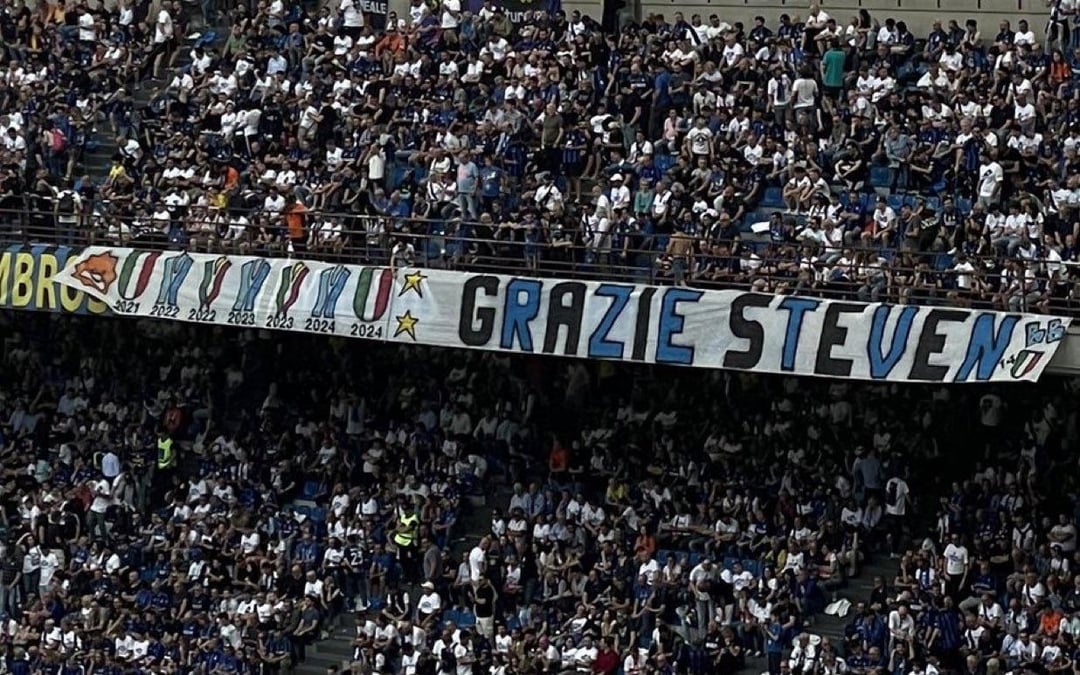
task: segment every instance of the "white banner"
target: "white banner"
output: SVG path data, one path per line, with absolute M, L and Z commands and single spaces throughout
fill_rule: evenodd
M 1066 335 L 1070 319 L 942 307 L 892 306 L 743 292 L 471 274 L 436 270 L 398 270 L 294 260 L 152 251 L 90 248 L 71 258 L 56 280 L 100 299 L 119 314 L 226 325 L 255 327 L 451 347 L 785 374 L 892 381 L 966 382 L 1037 380 Z
M 745 292 L 469 274 L 431 270 L 423 271 L 425 294 L 402 297 L 394 306 L 395 314 L 406 314 L 414 330 L 390 338 L 435 345 L 526 353 L 825 377 L 899 381 L 966 382 L 1037 380 L 1065 336 L 1070 319 L 940 307 L 881 305 Z
M 104 301 L 118 314 L 230 326 L 274 329 L 381 340 L 385 339 L 394 280 L 389 269 L 258 257 L 214 255 L 180 252 L 157 252 L 93 247 L 68 260 L 66 267 L 56 278 L 59 283 L 75 287 Z

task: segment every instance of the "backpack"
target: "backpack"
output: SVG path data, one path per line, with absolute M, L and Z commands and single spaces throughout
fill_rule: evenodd
M 67 141 L 66 137 L 60 129 L 55 128 L 51 130 L 50 139 L 51 150 L 58 153 L 64 151 L 66 147 Z
M 898 491 L 899 482 L 895 480 L 890 480 L 887 486 L 886 495 L 886 504 L 891 507 L 895 507 L 899 501 L 899 489 Z
M 445 647 L 442 651 L 439 658 L 440 664 L 440 670 L 451 673 L 456 672 L 457 664 L 457 659 L 455 653 L 455 645 L 452 644 Z
M 74 214 L 76 209 L 75 198 L 74 193 L 69 190 L 64 190 L 59 196 L 57 207 L 59 212 L 66 215 Z

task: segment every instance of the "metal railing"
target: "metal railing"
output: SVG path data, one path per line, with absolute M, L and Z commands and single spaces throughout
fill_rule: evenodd
M 691 254 L 676 257 L 667 253 L 668 236 L 638 232 L 606 234 L 543 225 L 472 222 L 308 212 L 304 238 L 291 241 L 279 215 L 249 214 L 251 223 L 230 225 L 227 215 L 211 219 L 194 211 L 180 217 L 157 220 L 86 214 L 70 218 L 33 210 L 0 210 L 0 231 L 7 245 L 119 246 L 149 249 L 181 249 L 209 253 L 301 258 L 346 263 L 401 267 L 415 266 L 472 272 L 663 285 L 679 283 L 701 288 L 745 290 L 872 302 L 928 304 L 1080 316 L 1080 266 L 1061 261 L 997 256 L 969 256 L 970 269 L 956 267 L 954 256 L 944 252 L 852 246 L 826 250 L 807 243 L 772 241 L 768 233 L 729 240 L 694 238 Z

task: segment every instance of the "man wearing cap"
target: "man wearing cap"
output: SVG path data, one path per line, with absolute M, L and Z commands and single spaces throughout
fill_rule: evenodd
M 626 185 L 622 174 L 616 173 L 611 178 L 611 188 L 609 194 L 609 198 L 612 209 L 628 209 L 631 204 L 632 196 L 630 188 Z
M 430 581 L 425 581 L 421 586 L 421 594 L 417 602 L 417 623 L 425 630 L 430 630 L 437 623 L 442 607 L 440 594 L 435 590 L 435 585 Z

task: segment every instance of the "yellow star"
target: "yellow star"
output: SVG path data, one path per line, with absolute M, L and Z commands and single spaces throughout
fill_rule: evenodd
M 399 298 L 411 290 L 415 291 L 418 296 L 422 298 L 423 294 L 421 284 L 421 282 L 428 277 L 417 270 L 411 273 L 405 274 L 404 277 L 405 282 L 404 285 L 399 293 Z
M 404 314 L 396 317 L 397 324 L 397 328 L 394 334 L 395 338 L 404 333 L 408 334 L 416 342 L 416 338 L 415 326 L 419 323 L 419 319 L 413 317 L 409 309 Z

